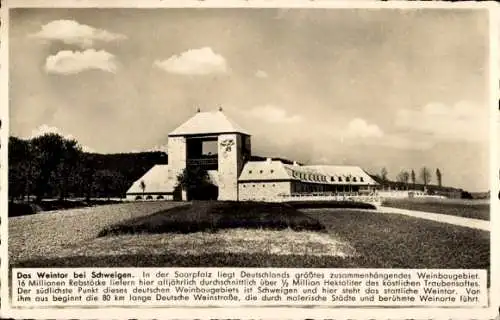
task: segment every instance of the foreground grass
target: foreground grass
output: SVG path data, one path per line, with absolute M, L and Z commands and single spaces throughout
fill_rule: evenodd
M 324 230 L 324 226 L 318 221 L 308 216 L 289 205 L 276 203 L 252 202 L 210 201 L 196 201 L 192 203 L 160 211 L 151 215 L 127 220 L 104 228 L 99 234 L 100 237 L 125 234 L 135 234 L 184 233 L 190 233 L 204 231 L 215 232 L 219 230 L 240 228 L 253 229 L 267 229 L 280 230 L 289 228 L 297 231 L 306 230 L 312 230 L 317 231 Z
M 290 229 L 282 230 L 271 230 L 227 229 L 216 233 L 210 232 L 201 232 L 185 234 L 156 234 L 124 235 L 112 237 L 102 237 L 89 241 L 65 247 L 57 253 L 59 257 L 70 256 L 83 256 L 138 255 L 200 255 L 225 253 L 232 254 L 238 253 L 249 254 L 292 255 L 339 256 L 355 256 L 355 251 L 348 243 L 342 242 L 325 233 L 305 231 L 294 231 Z
M 490 205 L 482 201 L 463 200 L 443 199 L 444 200 L 436 199 L 419 199 L 390 199 L 383 201 L 383 206 L 412 210 L 423 211 L 451 215 L 455 216 L 485 220 L 490 221 Z
M 386 214 L 379 212 L 341 211 L 334 212 L 326 210 L 307 213 L 322 222 L 331 235 L 335 234 L 341 240 L 350 244 L 362 258 L 359 262 L 361 267 L 392 268 L 430 268 L 456 269 L 466 268 L 489 269 L 490 263 L 490 233 L 485 231 L 463 227 L 401 215 Z
M 131 254 L 117 237 L 109 237 L 109 242 L 116 241 L 122 245 L 123 251 L 118 254 L 105 251 L 101 254 L 78 255 L 69 251 L 67 256 L 27 260 L 16 263 L 15 267 L 276 267 L 299 268 L 388 268 L 489 269 L 490 240 L 488 232 L 399 215 L 386 214 L 378 212 L 347 210 L 320 210 L 316 209 L 306 214 L 325 226 L 327 235 L 339 243 L 346 244 L 356 254 L 338 255 L 315 255 L 307 252 L 299 254 L 261 250 L 249 250 L 245 253 L 237 252 L 226 252 L 223 245 L 217 250 L 180 253 L 178 250 L 165 250 L 159 255 L 154 245 L 145 246 L 145 250 Z M 247 247 L 257 247 L 251 242 L 247 242 Z M 105 238 L 91 240 L 100 242 Z
M 43 200 L 38 203 L 21 201 L 22 202 L 17 202 L 9 201 L 8 206 L 8 217 L 16 217 L 20 216 L 38 214 L 36 213 L 51 211 L 64 210 L 97 206 L 115 204 L 121 203 L 121 201 L 115 200 L 97 199 L 85 200 L 81 200 L 70 199 L 66 200 Z
M 53 256 L 66 246 L 76 244 L 96 238 L 99 232 L 105 227 L 127 219 L 148 215 L 158 211 L 181 205 L 175 202 L 138 202 L 136 203 L 125 203 L 67 210 L 63 210 L 18 217 L 11 217 L 8 221 L 8 240 L 9 262 L 14 263 L 21 260 L 32 259 L 36 257 L 46 257 Z

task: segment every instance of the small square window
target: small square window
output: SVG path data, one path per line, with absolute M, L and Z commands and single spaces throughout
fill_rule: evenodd
M 263 170 L 260 170 L 261 175 L 263 172 Z
M 248 170 L 250 171 L 247 173 L 252 174 L 252 170 Z
M 274 173 L 274 170 L 270 170 L 270 173 Z

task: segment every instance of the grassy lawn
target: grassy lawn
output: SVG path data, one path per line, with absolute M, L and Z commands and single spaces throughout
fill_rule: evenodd
M 309 215 L 317 219 L 324 224 L 329 233 L 350 244 L 360 256 L 358 262 L 360 267 L 393 268 L 471 268 L 485 269 L 490 267 L 490 236 L 489 232 L 401 215 L 386 214 L 379 212 L 343 211 L 325 211 L 310 212 Z
M 105 228 L 98 235 L 103 236 L 127 234 L 190 233 L 204 231 L 215 232 L 225 229 L 245 228 L 250 229 L 269 229 L 280 230 L 289 228 L 297 231 L 304 230 L 312 230 L 317 231 L 324 230 L 324 226 L 315 219 L 308 216 L 289 205 L 282 204 L 255 202 L 207 201 L 196 201 L 192 203 L 161 211 L 151 215 L 127 220 Z
M 118 200 L 96 199 L 92 199 L 87 201 L 80 199 L 56 200 L 51 200 L 45 199 L 38 203 L 21 201 L 9 201 L 8 206 L 8 216 L 13 217 L 36 214 L 42 212 L 73 209 L 80 208 L 113 204 L 118 204 L 122 202 Z
M 396 199 L 384 200 L 382 205 L 384 206 L 405 209 L 430 212 L 477 219 L 486 220 L 490 221 L 490 207 L 489 203 L 482 201 L 455 199 L 419 199 Z
M 317 221 L 326 228 L 322 232 L 282 230 L 247 230 L 235 228 L 211 232 L 143 234 L 97 237 L 98 232 L 94 229 L 92 238 L 55 248 L 52 254 L 32 256 L 27 259 L 18 259 L 12 264 L 17 267 L 220 267 L 279 267 L 312 268 L 467 268 L 489 269 L 490 238 L 488 232 L 404 216 L 365 210 L 329 209 L 315 209 L 303 211 L 310 221 Z M 152 221 L 148 219 L 133 219 L 129 221 Z M 33 226 L 32 233 L 39 229 Z M 49 240 L 51 234 L 44 234 Z M 64 232 L 62 225 L 59 232 Z
M 14 263 L 21 260 L 32 259 L 36 257 L 48 257 L 57 256 L 58 252 L 64 247 L 95 239 L 101 230 L 105 227 L 127 219 L 143 216 L 180 205 L 175 202 L 138 202 L 136 203 L 124 203 L 83 208 L 39 213 L 38 214 L 16 217 L 9 217 L 8 222 L 8 241 L 9 263 Z

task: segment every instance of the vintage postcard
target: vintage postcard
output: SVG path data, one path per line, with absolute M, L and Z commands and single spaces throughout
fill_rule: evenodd
M 498 22 L 495 4 L 476 3 L 277 1 L 5 1 L 2 6 L 1 71 L 2 108 L 1 149 L 1 316 L 17 318 L 319 318 L 358 319 L 415 318 L 492 319 L 498 315 L 499 302 L 498 197 L 499 193 L 498 106 Z

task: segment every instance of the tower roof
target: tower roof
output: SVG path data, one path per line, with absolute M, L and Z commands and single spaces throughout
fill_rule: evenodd
M 205 112 L 199 112 L 178 127 L 169 134 L 169 136 L 174 136 L 197 135 L 201 134 L 224 133 L 240 133 L 249 135 L 249 133 L 229 118 L 220 110 L 219 111 Z

